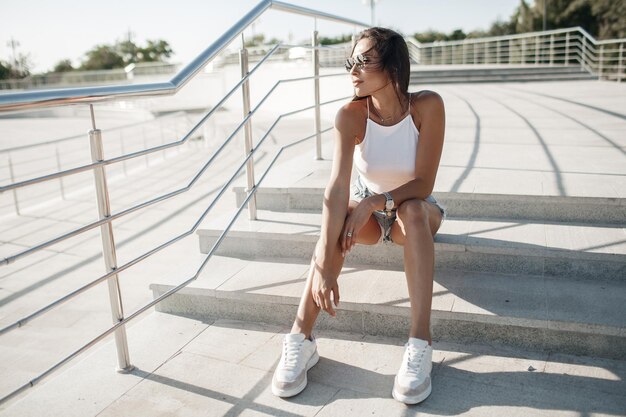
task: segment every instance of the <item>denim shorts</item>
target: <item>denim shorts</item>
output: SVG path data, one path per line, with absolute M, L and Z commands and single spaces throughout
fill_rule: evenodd
M 392 242 L 391 235 L 391 228 L 397 217 L 396 213 L 398 208 L 393 208 L 389 216 L 385 210 L 377 210 L 372 213 L 377 221 L 381 229 L 381 237 L 379 242 Z M 376 194 L 366 187 L 361 180 L 360 176 L 358 175 L 351 188 L 351 200 L 359 202 L 365 198 Z M 442 219 L 440 225 L 440 227 L 447 215 L 445 207 L 438 203 L 432 195 L 430 195 L 424 200 L 438 207 L 442 214 Z

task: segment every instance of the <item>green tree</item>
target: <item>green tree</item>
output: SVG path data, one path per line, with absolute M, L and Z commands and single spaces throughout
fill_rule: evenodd
M 352 36 L 353 35 L 347 34 L 346 35 L 342 35 L 335 37 L 320 37 L 319 39 L 320 45 L 331 45 L 344 43 L 349 42 L 351 42 Z
M 0 61 L 0 80 L 8 79 L 10 78 L 11 70 L 8 64 L 2 61 Z
M 462 40 L 466 38 L 468 36 L 460 29 L 456 29 L 448 36 L 448 40 Z
M 137 53 L 140 62 L 154 62 L 165 61 L 164 58 L 169 58 L 173 53 L 173 51 L 167 42 L 163 40 L 151 41 L 153 40 L 147 40 L 147 46 L 140 48 Z
M 596 0 L 591 3 L 591 10 L 595 17 L 598 24 L 598 30 L 595 35 L 600 39 L 609 39 L 622 38 L 626 37 L 626 4 L 623 0 L 619 1 L 605 0 Z
M 27 77 L 31 74 L 30 70 L 33 65 L 29 54 L 19 53 L 13 62 L 0 61 L 0 79 L 19 79 Z
M 441 40 L 446 40 L 495 36 L 539 31 L 543 30 L 544 1 L 546 6 L 546 23 L 547 29 L 569 28 L 579 26 L 598 39 L 613 39 L 626 37 L 626 0 L 534 0 L 531 6 L 526 0 L 521 0 L 519 5 L 508 20 L 496 20 L 487 31 L 477 30 L 466 35 L 460 30 L 455 30 L 450 35 L 430 30 L 422 33 L 417 33 L 413 36 L 420 42 L 431 42 Z
M 448 40 L 448 35 L 442 32 L 438 32 L 431 30 L 427 30 L 429 31 L 414 34 L 414 36 L 419 42 L 423 43 L 427 43 L 437 41 L 443 41 Z
M 264 34 L 257 34 L 252 37 L 244 42 L 244 46 L 247 47 L 245 48 L 258 46 L 262 45 L 275 44 L 282 42 L 280 40 L 276 38 L 272 38 L 267 41 L 266 42 L 266 38 Z
M 74 69 L 73 64 L 72 66 L 71 60 L 67 59 L 65 59 L 58 61 L 55 65 L 53 69 L 53 72 L 66 72 L 73 71 Z
M 521 0 L 519 6 L 511 17 L 510 23 L 515 22 L 515 33 L 519 33 L 543 30 L 543 24 L 544 2 L 546 2 L 546 23 L 547 29 L 556 29 L 580 26 L 597 39 L 604 39 L 621 38 L 626 36 L 626 2 L 609 0 L 535 0 L 532 6 Z
M 121 68 L 125 66 L 124 60 L 115 47 L 108 45 L 99 45 L 85 54 L 87 59 L 81 64 L 80 69 L 85 70 L 95 70 L 108 69 Z
M 123 62 L 127 65 L 131 63 L 138 63 L 140 59 L 139 55 L 140 49 L 135 43 L 129 40 L 117 42 L 114 47 L 119 55 L 122 57 Z
M 145 46 L 140 46 L 129 40 L 119 41 L 113 45 L 99 45 L 86 53 L 86 58 L 81 65 L 80 69 L 88 70 L 122 68 L 132 63 L 153 62 L 166 62 L 166 58 L 172 57 L 173 51 L 168 42 L 161 40 L 148 40 Z

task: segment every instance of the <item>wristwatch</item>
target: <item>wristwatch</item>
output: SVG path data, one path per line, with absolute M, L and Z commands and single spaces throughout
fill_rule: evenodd
M 386 198 L 385 206 L 385 210 L 388 217 L 392 215 L 392 210 L 395 204 L 393 199 L 390 193 L 388 192 L 383 192 L 383 194 Z

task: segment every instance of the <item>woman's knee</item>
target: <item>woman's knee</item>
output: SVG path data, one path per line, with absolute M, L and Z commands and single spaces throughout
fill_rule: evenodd
M 397 210 L 397 214 L 401 221 L 406 225 L 428 225 L 428 215 L 427 202 L 419 199 L 409 199 L 400 204 Z

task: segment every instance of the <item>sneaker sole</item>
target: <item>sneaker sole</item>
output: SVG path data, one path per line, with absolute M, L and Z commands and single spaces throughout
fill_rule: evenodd
M 393 398 L 400 402 L 407 404 L 415 404 L 419 403 L 423 401 L 431 394 L 432 388 L 432 382 L 428 387 L 425 392 L 420 395 L 413 397 L 403 395 L 396 392 L 395 387 L 392 390 L 392 394 Z
M 309 360 L 306 367 L 304 380 L 302 384 L 290 390 L 280 390 L 272 384 L 272 392 L 275 396 L 284 397 L 289 397 L 294 396 L 298 394 L 304 390 L 307 385 L 308 381 L 308 370 L 312 368 L 319 360 L 319 355 L 317 349 Z

